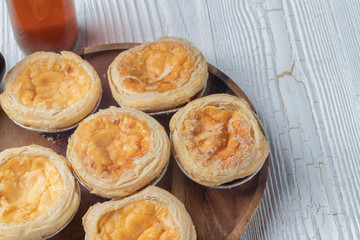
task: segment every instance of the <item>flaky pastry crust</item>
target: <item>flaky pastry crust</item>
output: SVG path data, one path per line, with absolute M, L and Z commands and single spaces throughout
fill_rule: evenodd
M 207 63 L 200 51 L 190 42 L 184 39 L 175 37 L 162 37 L 153 42 L 148 42 L 130 49 L 119 54 L 111 64 L 108 69 L 108 77 L 109 83 L 113 96 L 119 105 L 131 107 L 140 110 L 148 112 L 153 112 L 170 109 L 190 101 L 192 97 L 202 89 L 203 89 L 208 77 L 208 68 Z M 177 63 L 172 64 L 156 76 L 152 76 L 150 80 L 139 79 L 135 76 L 129 75 L 121 75 L 121 71 L 125 69 L 135 69 L 140 66 L 134 65 L 128 66 L 123 64 L 127 58 L 134 57 L 135 53 L 141 56 L 145 49 L 156 44 L 158 45 L 163 43 L 176 44 L 181 46 L 188 51 L 194 61 L 194 64 L 191 69 L 185 70 L 191 72 L 190 78 L 178 76 L 172 81 L 185 82 L 174 89 L 170 89 L 166 91 L 161 91 L 157 90 L 162 86 L 149 86 L 147 92 L 138 92 L 128 88 L 124 83 L 126 79 L 134 79 L 142 84 L 146 88 L 147 84 L 156 82 L 163 79 L 172 74 L 175 68 L 174 67 Z M 141 63 L 146 65 L 146 69 L 152 64 L 148 64 L 149 58 Z M 151 54 L 149 55 L 152 57 L 155 55 Z M 157 63 L 161 61 L 157 59 Z M 119 66 L 120 62 L 123 66 Z M 143 71 L 148 71 L 148 70 L 140 70 Z M 165 59 L 165 65 L 167 64 Z
M 37 52 L 30 55 L 25 58 L 13 67 L 8 73 L 5 79 L 4 93 L 0 95 L 1 106 L 10 118 L 14 121 L 24 126 L 32 128 L 37 130 L 48 131 L 64 129 L 74 125 L 80 121 L 93 111 L 96 106 L 98 101 L 101 96 L 102 90 L 101 83 L 97 73 L 90 64 L 79 56 L 71 52 L 66 51 L 62 51 L 60 55 L 52 52 Z M 79 99 L 67 107 L 61 104 L 52 108 L 47 108 L 40 104 L 25 104 L 17 95 L 14 91 L 18 91 L 18 88 L 28 89 L 20 84 L 14 87 L 19 76 L 32 64 L 35 70 L 41 71 L 40 66 L 38 69 L 35 62 L 46 62 L 46 67 L 57 69 L 58 74 L 71 75 L 71 69 L 65 67 L 61 68 L 58 62 L 62 60 L 72 62 L 74 66 L 79 67 L 87 73 L 88 77 L 81 76 L 86 83 L 89 84 L 89 90 Z M 75 94 L 69 94 L 70 102 L 72 97 L 78 97 L 80 92 L 85 90 L 83 84 L 76 85 L 69 83 L 69 86 L 52 88 L 54 92 L 65 91 L 70 91 Z M 31 73 L 27 76 L 29 80 L 28 84 L 34 84 L 34 78 Z M 36 95 L 43 89 L 34 89 L 32 93 Z M 53 79 L 47 79 L 50 83 L 54 84 Z M 59 81 L 59 85 L 67 83 Z M 53 70 L 52 77 L 55 74 Z M 45 96 L 47 98 L 53 96 Z
M 84 119 L 71 137 L 67 149 L 67 158 L 71 163 L 76 174 L 81 181 L 90 189 L 92 193 L 108 197 L 119 197 L 128 195 L 138 190 L 148 184 L 162 173 L 169 160 L 170 152 L 170 141 L 163 127 L 152 117 L 140 111 L 134 109 L 110 107 L 110 108 L 102 110 Z M 78 137 L 88 134 L 86 129 L 88 124 L 98 120 L 102 123 L 105 120 L 109 126 L 117 128 L 114 131 L 100 132 L 107 127 L 101 127 L 95 131 L 102 135 L 90 136 L 94 140 L 89 139 L 93 152 L 84 154 L 80 152 L 83 137 Z M 124 125 L 134 120 L 138 122 L 137 125 L 141 125 L 148 137 L 144 136 L 145 142 L 130 143 L 122 142 L 121 135 L 131 141 L 136 137 L 129 136 L 128 131 L 135 131 Z M 142 145 L 146 148 L 142 154 L 132 153 L 132 158 L 123 159 L 122 156 L 133 149 L 131 145 Z M 104 142 L 102 138 L 109 139 L 114 132 L 116 141 L 110 140 L 105 150 L 102 146 Z M 96 157 L 94 153 L 98 152 L 97 149 L 103 152 L 106 152 L 107 156 Z M 97 165 L 101 167 L 100 171 L 95 169 L 97 162 L 102 162 Z M 142 131 L 136 131 L 131 133 L 137 135 Z M 121 116 L 130 117 L 119 120 Z M 95 138 L 100 137 L 100 144 Z M 118 130 L 122 125 L 124 129 Z M 127 166 L 124 162 L 128 162 Z M 109 173 L 106 176 L 105 172 Z M 83 150 L 89 152 L 88 150 Z
M 100 234 L 98 230 L 98 223 L 104 215 L 121 209 L 131 204 L 141 201 L 148 201 L 162 207 L 165 207 L 173 218 L 175 227 L 178 233 L 178 240 L 196 240 L 196 232 L 190 216 L 186 210 L 182 202 L 181 202 L 174 196 L 168 192 L 156 186 L 150 186 L 145 189 L 131 196 L 121 199 L 102 203 L 98 203 L 91 207 L 89 209 L 83 218 L 83 224 L 86 234 L 87 240 L 94 240 L 100 239 Z
M 248 176 L 256 172 L 263 164 L 269 153 L 269 147 L 265 137 L 262 132 L 257 119 L 245 100 L 228 94 L 216 94 L 198 99 L 191 102 L 177 112 L 172 118 L 170 122 L 170 126 L 172 146 L 172 151 L 176 159 L 186 173 L 195 181 L 203 185 L 210 186 L 218 186 L 225 183 Z M 227 119 L 222 122 L 218 119 Z
M 0 153 L 0 168 L 3 168 L 5 164 L 11 160 L 22 156 L 29 157 L 43 157 L 49 160 L 54 165 L 58 172 L 62 181 L 61 193 L 54 199 L 50 197 L 50 200 L 54 201 L 45 212 L 33 219 L 27 221 L 24 215 L 24 219 L 19 222 L 11 222 L 9 223 L 0 221 L 0 240 L 11 240 L 15 239 L 22 240 L 32 240 L 41 239 L 58 231 L 64 227 L 72 218 L 75 214 L 80 204 L 80 191 L 77 183 L 71 171 L 71 167 L 67 160 L 50 149 L 35 145 L 29 145 L 29 146 L 7 149 Z M 1 218 L 8 208 L 8 204 L 11 204 L 15 200 L 8 199 L 4 196 L 15 194 L 12 189 L 8 189 L 13 192 L 3 192 L 7 190 L 2 189 L 0 201 Z M 32 179 L 38 181 L 42 180 L 33 175 Z M 34 171 L 27 171 L 25 175 L 33 174 Z M 21 192 L 21 194 L 25 195 L 30 193 Z M 32 166 L 32 170 L 36 167 L 36 164 Z M 26 187 L 21 190 L 26 192 Z M 1 185 L 3 187 L 5 183 L 3 181 Z M 38 193 L 40 197 L 42 197 L 41 193 Z M 33 189 L 33 191 L 37 191 L 37 189 Z M 19 203 L 26 205 L 26 203 Z M 16 211 L 23 211 L 20 209 Z

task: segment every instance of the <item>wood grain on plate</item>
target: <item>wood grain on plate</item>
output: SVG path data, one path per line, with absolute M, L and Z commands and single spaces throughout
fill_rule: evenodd
M 183 174 L 171 157 L 168 170 L 158 185 L 172 193 L 184 203 L 193 220 L 199 239 L 212 239 L 216 240 L 227 239 L 239 239 L 253 217 L 262 199 L 268 172 L 268 159 L 257 175 L 250 181 L 238 187 L 228 190 L 223 190 L 207 188 L 194 183 Z M 0 151 L 7 148 L 28 145 L 33 143 L 51 148 L 58 153 L 65 156 L 68 139 L 73 130 L 55 134 L 42 134 L 23 129 L 12 122 L 1 109 L 0 111 L 0 127 L 1 131 L 0 146 Z M 119 44 L 111 44 L 86 48 L 76 52 L 92 64 L 98 73 L 103 85 L 103 95 L 99 108 L 103 109 L 112 105 L 118 106 L 111 94 L 106 75 L 108 66 L 119 53 L 125 49 L 135 46 L 135 43 L 123 43 Z M 85 188 L 81 186 L 81 203 L 77 213 L 69 225 L 51 239 L 84 239 L 84 233 L 82 225 L 82 217 L 91 205 L 107 200 L 89 193 Z M 246 96 L 238 86 L 222 72 L 209 64 L 209 77 L 207 89 L 205 95 L 216 93 L 227 93 L 243 97 L 251 104 Z M 169 133 L 168 124 L 172 114 L 155 117 L 165 128 Z

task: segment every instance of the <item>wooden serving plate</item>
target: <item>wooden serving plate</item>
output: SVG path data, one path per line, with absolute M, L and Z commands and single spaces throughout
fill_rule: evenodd
M 242 235 L 255 213 L 262 199 L 268 172 L 268 159 L 255 177 L 241 186 L 230 189 L 213 189 L 204 187 L 195 183 L 183 174 L 172 157 L 167 172 L 157 185 L 169 191 L 181 200 L 190 214 L 196 228 L 198 239 L 212 239 L 216 240 L 229 239 L 238 239 Z M 12 122 L 0 107 L 0 151 L 9 148 L 27 145 L 34 143 L 43 146 L 51 148 L 56 152 L 65 156 L 69 136 L 73 133 L 73 130 L 61 133 L 49 134 L 43 134 L 21 128 Z M 90 47 L 75 51 L 90 63 L 95 68 L 102 82 L 103 94 L 99 108 L 103 109 L 112 105 L 118 106 L 111 94 L 107 79 L 107 68 L 116 56 L 121 52 L 136 45 L 135 43 L 119 43 Z M 59 233 L 50 239 L 58 239 L 77 240 L 84 239 L 85 234 L 82 225 L 82 218 L 90 206 L 98 202 L 103 202 L 108 200 L 89 193 L 85 188 L 81 186 L 81 203 L 78 211 L 73 220 Z M 204 95 L 216 93 L 226 93 L 245 98 L 253 109 L 249 100 L 240 88 L 228 77 L 209 63 L 209 76 L 207 89 Z M 172 114 L 154 116 L 165 128 L 169 132 L 168 124 Z

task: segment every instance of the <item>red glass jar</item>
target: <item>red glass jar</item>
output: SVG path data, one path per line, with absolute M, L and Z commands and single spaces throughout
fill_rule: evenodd
M 21 49 L 27 54 L 41 50 L 58 52 L 62 50 L 71 50 L 74 46 L 77 40 L 78 32 L 78 27 L 75 8 L 73 0 L 6 0 L 7 5 L 16 41 Z

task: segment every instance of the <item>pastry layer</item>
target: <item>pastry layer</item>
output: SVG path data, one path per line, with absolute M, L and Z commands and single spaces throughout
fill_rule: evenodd
M 59 54 L 50 52 L 37 52 L 28 56 L 15 65 L 7 74 L 5 80 L 4 91 L 0 96 L 0 102 L 3 109 L 10 118 L 20 125 L 44 132 L 60 131 L 74 126 L 93 111 L 100 99 L 102 91 L 101 82 L 96 72 L 93 67 L 79 56 L 71 52 L 63 51 Z
M 179 234 L 172 216 L 169 212 L 166 206 L 161 206 L 150 201 L 140 200 L 122 208 L 105 214 L 100 218 L 97 225 L 99 234 L 101 239 L 134 240 L 149 240 L 170 239 L 174 240 L 179 239 Z
M 135 108 L 142 111 L 153 112 L 171 109 L 175 107 L 190 101 L 198 92 L 204 88 L 208 77 L 208 68 L 207 63 L 200 51 L 190 42 L 184 39 L 173 37 L 162 37 L 153 42 L 148 42 L 129 49 L 120 53 L 111 64 L 108 69 L 108 79 L 112 94 L 119 105 Z
M 67 224 L 75 214 L 79 206 L 80 200 L 80 193 L 78 185 L 73 175 L 67 160 L 50 149 L 36 145 L 27 146 L 7 149 L 0 153 L 0 239 L 5 240 L 12 240 L 16 239 L 29 240 L 39 240 L 49 236 L 57 232 Z
M 170 121 L 170 131 L 172 135 L 172 143 L 174 156 L 185 172 L 195 181 L 203 185 L 210 186 L 216 186 L 249 176 L 257 171 L 263 164 L 269 153 L 269 146 L 256 118 L 249 105 L 244 99 L 234 96 L 226 94 L 215 94 L 194 100 L 181 109 L 174 115 Z
M 1 184 L 0 203 L 0 209 L 2 209 L 2 213 L 0 216 L 0 223 L 4 223 L 8 224 L 13 223 L 18 223 L 32 220 L 46 213 L 50 207 L 61 193 L 63 190 L 63 182 L 58 170 L 56 168 L 54 164 L 44 157 L 38 156 L 20 156 L 10 160 L 0 166 L 0 180 Z
M 119 108 L 112 107 L 102 110 L 88 117 L 80 123 L 78 127 L 71 137 L 67 149 L 67 157 L 80 180 L 90 189 L 92 193 L 107 197 L 119 197 L 128 195 L 138 190 L 148 184 L 159 176 L 166 166 L 168 162 L 170 153 L 170 144 L 169 139 L 163 127 L 152 117 L 138 110 L 127 108 Z
M 170 193 L 158 187 L 153 186 L 149 186 L 144 189 L 130 196 L 120 199 L 99 203 L 91 206 L 83 218 L 83 224 L 87 240 L 166 240 L 196 240 L 196 232 L 190 216 L 182 203 L 174 196 Z
M 189 81 L 192 73 L 194 71 L 195 59 L 190 49 L 186 46 L 182 44 L 169 42 L 154 42 L 147 45 L 139 51 L 133 51 L 132 55 L 128 54 L 118 62 L 118 69 L 120 77 L 124 79 L 123 84 L 128 89 L 135 92 L 160 92 L 160 93 L 180 87 Z

